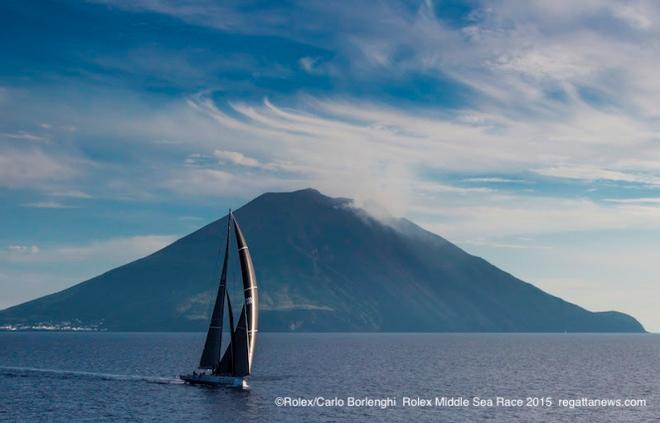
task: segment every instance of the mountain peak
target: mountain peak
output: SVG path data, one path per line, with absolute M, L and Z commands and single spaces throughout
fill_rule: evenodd
M 316 189 L 312 188 L 306 188 L 292 191 L 272 192 L 268 192 L 261 195 L 256 198 L 267 196 L 294 197 L 324 197 L 329 198 Z
M 328 206 L 332 207 L 336 206 L 349 204 L 351 200 L 343 198 L 335 198 L 327 196 L 316 189 L 310 188 L 307 188 L 298 190 L 286 192 L 268 192 L 261 195 L 252 200 L 239 210 L 245 209 L 277 207 L 278 208 L 285 208 L 298 209 L 301 213 L 309 207 L 318 206 Z

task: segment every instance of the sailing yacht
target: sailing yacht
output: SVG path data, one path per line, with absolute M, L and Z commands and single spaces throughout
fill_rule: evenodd
M 190 374 L 179 375 L 181 379 L 189 384 L 221 385 L 239 388 L 247 388 L 247 378 L 252 372 L 252 368 L 258 323 L 258 299 L 255 273 L 250 253 L 245 239 L 236 219 L 230 209 L 228 216 L 227 238 L 222 270 L 214 306 L 208 330 L 198 368 Z M 232 226 L 234 230 L 240 263 L 243 286 L 244 302 L 241 309 L 237 324 L 234 324 L 234 315 L 230 298 L 227 288 L 227 277 L 229 260 L 230 242 Z M 222 344 L 225 304 L 227 309 L 229 339 L 227 347 L 222 352 Z

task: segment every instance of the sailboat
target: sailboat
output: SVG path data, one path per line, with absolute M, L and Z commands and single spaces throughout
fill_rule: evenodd
M 256 280 L 252 259 L 244 236 L 236 219 L 230 209 L 228 216 L 227 237 L 223 264 L 216 298 L 208 330 L 198 368 L 190 374 L 179 375 L 183 381 L 192 384 L 227 386 L 238 388 L 247 388 L 247 377 L 251 375 L 258 324 L 258 300 Z M 241 270 L 244 302 L 236 325 L 227 285 L 231 231 L 233 225 Z M 222 343 L 225 308 L 225 303 L 227 309 L 229 340 L 226 348 L 222 352 Z

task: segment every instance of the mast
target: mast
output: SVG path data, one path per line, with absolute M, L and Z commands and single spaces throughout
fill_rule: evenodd
M 215 369 L 218 365 L 222 340 L 222 335 L 224 312 L 224 302 L 226 294 L 227 271 L 229 251 L 229 243 L 231 231 L 231 226 L 232 214 L 230 209 L 228 215 L 227 233 L 224 260 L 217 294 L 205 342 L 204 349 L 201 356 L 199 366 L 200 369 Z

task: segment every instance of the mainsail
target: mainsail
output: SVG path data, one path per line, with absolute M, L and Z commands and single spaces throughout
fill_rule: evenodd
M 228 217 L 227 241 L 220 283 L 204 348 L 200 362 L 200 369 L 212 369 L 213 374 L 241 377 L 251 375 L 258 321 L 258 299 L 255 272 L 247 244 L 240 228 L 231 210 Z M 231 228 L 232 223 L 234 227 L 238 253 L 240 261 L 243 286 L 244 301 L 237 324 L 234 327 L 234 317 L 231 302 L 227 288 L 227 273 Z M 221 356 L 222 333 L 225 299 L 227 303 L 227 307 L 229 322 L 230 340 L 224 352 Z
M 215 303 L 207 335 L 203 352 L 200 361 L 199 368 L 204 369 L 215 369 L 218 364 L 218 358 L 220 354 L 220 350 L 222 343 L 222 338 L 224 311 L 224 300 L 226 293 L 227 270 L 229 253 L 229 238 L 231 223 L 231 212 L 230 210 L 228 221 L 227 235 L 225 251 L 221 276 Z

